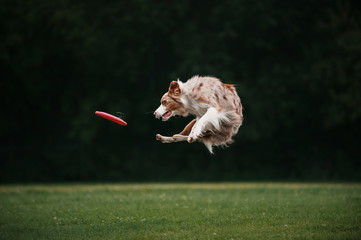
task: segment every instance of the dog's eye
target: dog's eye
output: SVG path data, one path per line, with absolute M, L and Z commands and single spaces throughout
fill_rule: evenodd
M 163 100 L 162 103 L 164 105 L 166 105 L 167 101 L 165 100 Z

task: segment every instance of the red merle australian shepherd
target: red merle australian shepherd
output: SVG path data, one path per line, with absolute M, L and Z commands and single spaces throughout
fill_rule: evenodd
M 232 143 L 232 137 L 237 133 L 239 128 L 242 124 L 243 118 L 241 101 L 233 85 L 222 83 L 219 79 L 212 77 L 208 77 L 194 76 L 186 82 L 176 81 L 171 82 L 168 92 L 164 94 L 161 100 L 161 104 L 154 113 L 156 117 L 166 121 L 173 116 L 178 115 L 186 116 L 190 114 L 196 117 L 185 127 L 183 131 L 178 134 L 168 137 L 157 134 L 155 138 L 163 143 L 167 143 L 183 141 L 187 141 L 190 143 L 197 141 L 202 142 L 208 149 L 213 154 L 212 146 L 225 146 Z

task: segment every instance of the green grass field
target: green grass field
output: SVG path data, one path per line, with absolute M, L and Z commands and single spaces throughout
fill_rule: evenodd
M 0 239 L 169 239 L 327 239 L 361 239 L 361 184 L 257 183 L 217 183 L 197 184 L 83 184 L 45 185 L 10 185 L 0 186 Z

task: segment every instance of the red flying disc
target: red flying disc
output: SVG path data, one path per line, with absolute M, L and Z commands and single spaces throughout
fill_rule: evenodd
M 127 124 L 126 122 L 119 118 L 107 113 L 99 111 L 96 111 L 95 114 L 108 120 L 112 121 L 121 125 L 126 126 Z

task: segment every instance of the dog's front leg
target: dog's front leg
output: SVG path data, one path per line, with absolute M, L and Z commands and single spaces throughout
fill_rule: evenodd
M 177 134 L 170 137 L 166 136 L 163 136 L 159 134 L 157 134 L 156 137 L 157 140 L 162 142 L 163 143 L 170 143 L 174 142 L 187 141 L 188 136 Z

